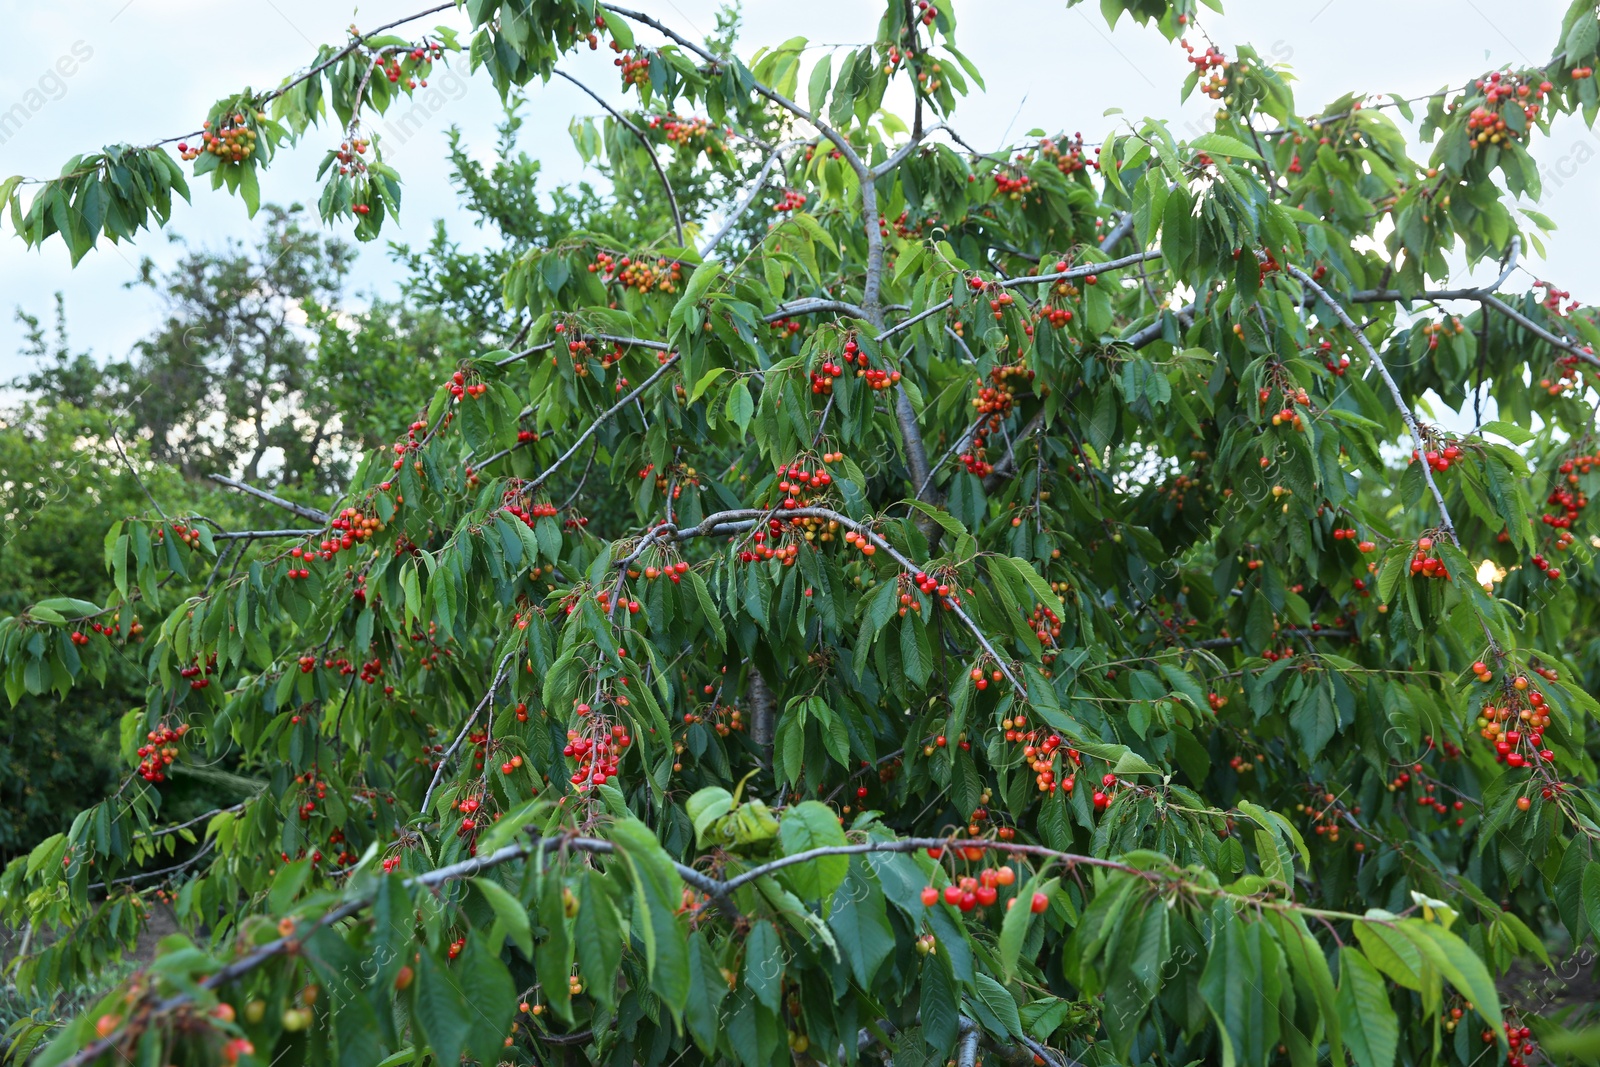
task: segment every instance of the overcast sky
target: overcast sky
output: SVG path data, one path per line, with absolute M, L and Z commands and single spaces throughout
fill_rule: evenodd
M 0 128 L 0 179 L 15 173 L 47 177 L 74 154 L 117 142 L 144 143 L 195 129 L 214 99 L 245 86 L 268 88 L 308 62 L 319 43 L 343 41 L 349 24 L 368 29 L 430 5 L 422 0 L 368 0 L 355 7 L 332 0 L 0 0 L 0 20 L 11 46 L 0 74 L 0 114 L 20 103 L 43 103 L 21 126 Z M 1109 33 L 1093 2 L 1068 9 L 1062 0 L 952 0 L 960 21 L 957 42 L 982 70 L 988 89 L 964 102 L 952 122 L 977 147 L 995 147 L 1034 128 L 1082 133 L 1091 141 L 1145 114 L 1170 119 L 1181 137 L 1204 121 L 1203 98 L 1181 107 L 1177 94 L 1186 71 L 1181 48 L 1126 22 Z M 1225 0 L 1227 15 L 1207 15 L 1203 25 L 1226 51 L 1250 42 L 1265 56 L 1292 64 L 1302 114 L 1351 89 L 1415 97 L 1497 65 L 1542 63 L 1551 53 L 1566 0 L 1530 0 L 1513 6 L 1465 0 Z M 59 239 L 26 251 L 6 220 L 0 238 L 0 382 L 24 370 L 15 305 L 45 316 L 57 291 L 65 293 L 74 346 L 120 357 L 161 318 L 160 299 L 148 290 L 124 288 L 142 255 L 171 264 L 178 252 L 160 232 L 116 247 L 103 241 L 74 270 Z M 388 152 L 406 182 L 401 223 L 384 227 L 389 239 L 425 243 L 437 218 L 469 247 L 482 240 L 458 207 L 446 177 L 446 130 L 458 124 L 477 155 L 488 158 L 500 104 L 487 79 L 434 80 L 438 106 L 429 126 Z M 1546 174 L 1539 209 L 1562 225 L 1547 262 L 1530 265 L 1582 299 L 1600 299 L 1600 268 L 1583 248 L 1600 244 L 1599 138 L 1570 119 L 1531 149 Z M 803 35 L 820 44 L 865 42 L 874 36 L 879 0 L 746 0 L 741 53 Z M 578 90 L 560 81 L 530 87 L 523 147 L 544 161 L 547 182 L 574 181 L 582 171 L 565 129 L 570 116 L 597 110 Z M 255 232 L 239 201 L 197 182 L 193 204 L 178 203 L 169 229 L 194 242 L 214 246 Z M 261 180 L 264 201 L 315 201 L 315 167 L 338 133 L 328 129 L 281 156 Z M 637 6 L 696 38 L 713 28 L 717 0 L 637 0 Z M 392 292 L 398 275 L 379 242 L 363 247 L 352 281 L 356 292 Z M 614 100 L 620 97 L 609 51 L 574 56 L 563 66 Z

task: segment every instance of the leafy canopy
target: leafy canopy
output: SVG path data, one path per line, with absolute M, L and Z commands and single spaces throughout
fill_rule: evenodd
M 573 220 L 532 219 L 491 272 L 436 241 L 430 283 L 494 349 L 434 369 L 432 396 L 389 411 L 388 443 L 271 498 L 288 532 L 127 505 L 104 535 L 105 594 L 37 599 L 0 622 L 8 698 L 64 696 L 135 656 L 147 697 L 121 719 L 126 786 L 4 870 L 4 918 L 62 932 L 16 965 L 18 981 L 47 987 L 91 976 L 137 935 L 160 891 L 184 925 L 153 963 L 54 1034 L 40 1062 L 501 1062 L 579 1054 L 596 1063 L 975 1060 L 980 1044 L 1053 1062 L 1473 1062 L 1491 1043 L 1514 1064 L 1562 1027 L 1503 1004 L 1494 976 L 1600 929 L 1592 720 L 1597 713 L 1594 314 L 1549 283 L 1517 295 L 1510 283 L 1553 225 L 1528 207 L 1540 180 L 1527 146 L 1562 115 L 1596 119 L 1594 6 L 1574 3 L 1546 66 L 1488 72 L 1420 102 L 1350 96 L 1302 115 L 1281 69 L 1205 42 L 1190 0 L 1106 0 L 1101 7 L 1188 43 L 1192 90 L 1218 100 L 1215 129 L 1185 144 L 1154 120 L 1096 144 L 1044 134 L 989 156 L 960 138 L 956 102 L 983 82 L 939 4 L 887 3 L 874 43 L 816 51 L 802 37 L 739 59 L 727 25 L 703 47 L 647 15 L 587 0 L 469 1 L 473 33 L 355 36 L 271 93 L 225 97 L 181 150 L 118 148 L 80 157 L 47 183 L 4 187 L 24 240 L 63 239 L 76 256 L 170 216 L 171 196 L 205 175 L 257 208 L 257 169 L 337 119 L 317 207 L 368 240 L 400 206 L 400 179 L 366 124 L 411 102 L 446 59 L 488 75 L 502 93 L 560 74 L 573 50 L 610 44 L 629 104 L 572 129 L 613 190 L 569 192 Z M 166 816 L 168 774 L 213 762 L 260 778 L 259 792 L 188 826 Z M 538 168 L 503 151 L 500 168 L 464 172 L 480 202 L 515 220 Z M 1440 289 L 1451 254 L 1498 275 L 1483 288 Z M 1420 160 L 1391 116 L 1417 106 L 1432 154 Z M 1425 422 L 1428 399 L 1475 415 L 1470 432 Z M 910 122 L 881 110 L 891 81 L 915 90 Z M 494 273 L 503 311 L 481 298 Z

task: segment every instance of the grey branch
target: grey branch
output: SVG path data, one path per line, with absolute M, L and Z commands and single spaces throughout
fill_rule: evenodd
M 648 136 L 640 128 L 605 101 L 600 95 L 583 83 L 560 69 L 555 69 L 554 73 L 573 84 L 592 98 L 620 124 L 630 131 L 641 143 L 665 190 L 672 213 L 678 247 L 684 247 L 684 235 L 681 215 L 678 202 L 667 175 Z
M 300 517 L 324 524 L 330 521 L 330 516 L 321 510 L 289 501 L 274 494 L 243 482 L 218 474 L 213 474 L 209 477 L 215 482 L 256 497 L 286 510 Z

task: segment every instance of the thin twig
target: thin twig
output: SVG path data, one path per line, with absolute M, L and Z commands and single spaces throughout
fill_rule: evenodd
M 665 190 L 672 213 L 678 247 L 685 247 L 682 219 L 678 202 L 667 175 L 648 136 L 636 125 L 620 113 L 593 90 L 564 71 L 555 68 L 554 73 L 576 86 L 592 98 L 620 124 L 630 131 L 641 143 Z
M 289 501 L 272 493 L 220 474 L 211 474 L 210 480 L 256 497 L 306 519 L 324 524 L 330 522 L 330 516 L 321 510 Z

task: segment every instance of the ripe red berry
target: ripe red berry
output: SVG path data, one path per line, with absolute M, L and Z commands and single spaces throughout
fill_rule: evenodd
M 1041 892 L 1037 892 L 1033 895 L 1030 907 L 1033 914 L 1043 913 L 1048 908 L 1049 900 L 1047 896 Z

